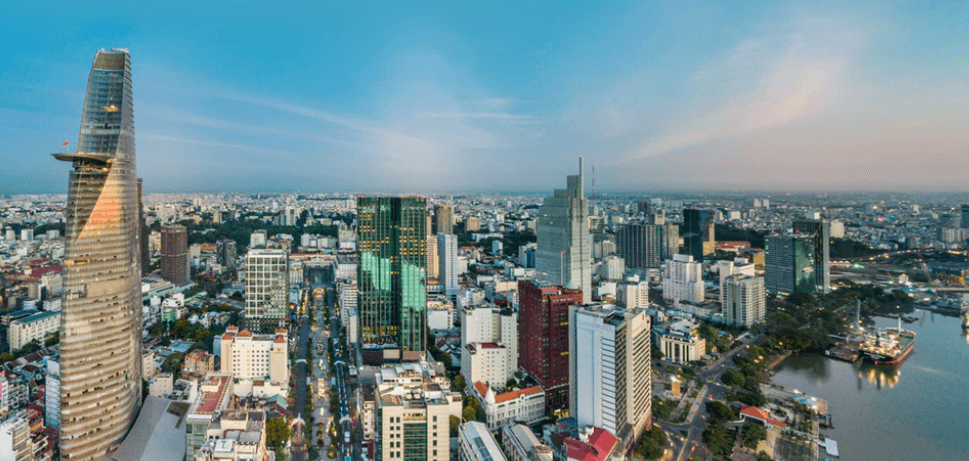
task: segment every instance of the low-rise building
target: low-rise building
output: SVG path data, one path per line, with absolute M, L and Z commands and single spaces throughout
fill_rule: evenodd
M 506 461 L 504 454 L 488 429 L 485 425 L 479 422 L 466 422 L 461 425 L 459 431 L 459 444 L 458 455 L 460 461 Z
M 676 363 L 686 363 L 699 360 L 706 354 L 706 346 L 705 339 L 701 338 L 698 333 L 699 325 L 688 319 L 677 319 L 671 322 L 659 325 L 654 328 L 654 340 L 659 350 L 663 355 L 664 359 Z
M 186 355 L 183 362 L 182 371 L 199 376 L 204 376 L 215 371 L 215 356 L 202 350 L 197 350 Z
M 55 334 L 59 331 L 60 323 L 60 312 L 49 312 L 45 311 L 36 313 L 10 322 L 8 333 L 8 341 L 11 352 L 21 349 L 32 341 L 37 341 L 42 347 L 45 339 Z
M 4 461 L 32 461 L 33 457 L 32 449 L 33 449 L 28 421 L 23 417 L 15 415 L 0 423 L 0 455 Z
M 166 397 L 174 392 L 174 383 L 173 374 L 171 373 L 162 372 L 157 374 L 148 381 L 149 387 L 149 396 L 160 397 Z
M 226 331 L 220 342 L 221 373 L 230 374 L 236 379 L 245 380 L 268 380 L 274 383 L 288 383 L 290 373 L 287 346 L 287 330 L 280 328 L 275 335 L 256 335 L 247 330 L 239 331 L 237 327 L 231 325 Z
M 501 426 L 506 424 L 521 423 L 529 425 L 539 422 L 545 418 L 545 393 L 539 385 L 523 389 L 497 393 L 491 388 L 481 382 L 474 382 L 474 389 L 485 412 L 487 425 L 490 430 L 497 431 Z
M 200 383 L 198 396 L 192 404 L 185 418 L 186 430 L 185 446 L 186 454 L 194 454 L 206 443 L 211 439 L 224 436 L 220 423 L 220 416 L 226 409 L 232 395 L 233 378 L 230 374 L 221 373 L 219 374 L 210 374 Z
M 543 444 L 527 426 L 520 424 L 504 424 L 501 429 L 503 447 L 508 461 L 553 461 L 553 452 L 547 445 Z
M 214 437 L 200 447 L 195 453 L 194 457 L 195 461 L 239 461 L 262 460 L 269 458 L 266 442 L 266 414 L 261 411 L 234 410 L 222 413 L 218 418 L 217 424 L 213 424 L 209 429 L 210 434 L 214 433 Z
M 461 352 L 461 371 L 467 383 L 483 382 L 490 386 L 503 387 L 512 378 L 517 370 L 517 364 L 510 361 L 510 351 L 505 346 L 494 343 L 468 343 Z

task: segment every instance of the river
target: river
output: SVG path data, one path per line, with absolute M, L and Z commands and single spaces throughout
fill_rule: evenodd
M 961 328 L 959 319 L 919 310 L 914 313 L 920 320 L 904 327 L 917 333 L 914 351 L 899 367 L 876 366 L 866 363 L 847 363 L 812 354 L 793 355 L 778 366 L 773 382 L 828 401 L 830 413 L 834 415 L 834 428 L 822 429 L 823 434 L 837 441 L 842 460 L 860 461 L 915 460 L 969 460 L 969 340 Z M 897 320 L 877 318 L 876 325 L 880 327 L 897 325 Z

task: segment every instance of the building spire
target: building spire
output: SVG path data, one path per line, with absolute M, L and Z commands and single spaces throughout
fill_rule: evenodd
M 584 173 L 583 160 L 583 156 L 579 156 L 579 196 L 584 198 Z

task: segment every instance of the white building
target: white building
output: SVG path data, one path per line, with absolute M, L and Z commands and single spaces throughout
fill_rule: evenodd
M 286 251 L 279 249 L 258 249 L 252 250 L 247 254 L 245 268 L 246 285 L 245 290 L 245 317 L 250 326 L 260 330 L 265 329 L 272 329 L 282 325 L 288 313 L 288 294 L 289 280 L 288 257 Z
M 427 259 L 426 266 L 426 275 L 428 279 L 439 279 L 439 257 L 437 247 L 438 249 L 438 237 L 435 235 L 428 235 L 426 239 L 426 255 Z
M 59 363 L 49 357 L 45 357 L 45 366 L 46 370 L 45 381 L 45 424 L 55 429 L 60 429 L 60 391 L 61 387 Z
M 733 275 L 740 275 L 755 276 L 755 264 L 747 262 L 746 258 L 736 258 L 732 261 L 726 261 L 722 260 L 717 262 L 717 266 L 719 271 L 720 287 L 720 291 L 719 300 L 722 306 L 726 302 L 725 283 L 726 279 Z
M 702 263 L 693 261 L 692 255 L 684 255 L 676 254 L 672 260 L 664 261 L 663 290 L 663 296 L 665 300 L 671 301 L 680 300 L 694 302 L 703 302 L 705 295 L 704 285 L 702 279 Z
M 352 310 L 357 310 L 358 304 L 358 285 L 354 282 L 342 282 L 338 284 L 339 298 L 340 317 L 342 325 L 346 328 L 349 327 L 350 317 L 349 312 Z
M 458 261 L 457 236 L 453 234 L 438 233 L 437 238 L 438 266 L 438 272 L 440 284 L 444 287 L 445 295 L 449 298 L 456 296 L 459 290 L 458 279 L 459 274 Z
M 552 197 L 545 197 L 539 212 L 536 257 L 536 276 L 538 280 L 573 289 L 580 289 L 583 294 L 583 302 L 590 302 L 592 293 L 591 280 L 592 265 L 589 258 L 592 252 L 589 227 L 588 202 L 584 195 L 583 172 L 583 162 L 580 156 L 579 163 L 579 174 L 567 176 L 567 189 L 556 189 Z
M 250 249 L 265 248 L 267 241 L 267 232 L 264 230 L 257 230 L 251 234 L 250 239 Z
M 676 363 L 687 363 L 701 359 L 706 353 L 706 347 L 705 340 L 698 335 L 698 325 L 692 321 L 685 319 L 679 319 L 670 323 L 655 326 L 656 345 L 663 354 L 664 359 Z
M 606 280 L 615 281 L 622 280 L 625 270 L 625 261 L 623 258 L 613 255 L 609 255 L 604 258 L 600 269 L 600 277 Z
M 539 385 L 523 389 L 509 391 L 498 394 L 490 387 L 481 382 L 475 382 L 474 391 L 478 397 L 482 407 L 485 412 L 487 425 L 490 430 L 496 431 L 506 424 L 522 423 L 529 425 L 535 424 L 545 419 L 545 393 Z
M 149 387 L 149 396 L 158 397 L 167 397 L 174 392 L 174 379 L 172 373 L 163 372 L 157 374 L 148 381 Z
M 618 304 L 628 309 L 649 308 L 649 285 L 647 281 L 627 281 L 616 286 L 616 299 Z
M 55 334 L 59 331 L 60 323 L 60 311 L 49 312 L 45 311 L 12 321 L 9 326 L 8 337 L 9 347 L 11 351 L 19 350 L 31 342 L 36 340 L 42 347 L 46 338 Z
M 428 296 L 427 307 L 427 325 L 430 330 L 446 330 L 453 328 L 453 314 L 454 312 L 453 303 L 443 296 Z
M 650 349 L 651 337 L 650 318 L 643 309 L 630 310 L 606 304 L 589 304 L 581 306 L 569 306 L 569 373 L 571 377 L 569 392 L 570 416 L 575 417 L 579 428 L 590 426 L 600 427 L 622 439 L 637 440 L 649 421 L 651 410 L 651 361 Z
M 407 444 L 416 444 L 424 449 L 425 459 L 429 461 L 450 461 L 450 418 L 452 414 L 453 399 L 433 392 L 415 392 L 401 394 L 389 393 L 380 395 L 380 408 L 378 421 L 382 456 L 383 461 L 404 461 L 405 426 L 411 432 L 417 425 L 420 430 L 407 434 Z M 460 395 L 456 401 L 458 411 L 460 411 Z
M 22 417 L 15 415 L 0 423 L 0 460 L 7 461 L 33 461 L 33 456 L 32 449 L 33 447 L 30 436 L 30 428 L 27 420 Z
M 459 429 L 459 444 L 458 457 L 460 461 L 506 461 L 506 458 L 492 435 L 483 423 L 470 421 L 461 425 Z
M 763 277 L 740 275 L 735 275 L 725 279 L 725 287 L 726 295 L 723 309 L 725 322 L 731 325 L 749 327 L 764 320 L 766 316 L 766 285 Z
M 473 383 L 482 382 L 495 387 L 502 388 L 514 375 L 517 368 L 517 362 L 511 362 L 509 350 L 505 346 L 495 343 L 467 343 L 461 351 L 461 366 L 462 374 L 469 386 Z
M 489 382 L 494 386 L 502 386 L 513 377 L 518 367 L 518 315 L 511 309 L 488 305 L 461 309 L 461 318 L 462 372 L 469 387 L 477 381 Z
M 246 330 L 239 331 L 237 327 L 231 325 L 224 334 L 220 343 L 221 373 L 231 375 L 234 379 L 247 380 L 267 380 L 273 383 L 288 383 L 290 374 L 287 348 L 287 333 L 285 329 L 279 329 L 275 335 L 255 335 Z

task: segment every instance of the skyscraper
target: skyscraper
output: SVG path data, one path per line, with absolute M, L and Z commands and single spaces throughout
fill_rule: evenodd
M 440 284 L 444 287 L 446 296 L 453 301 L 459 290 L 457 268 L 457 236 L 453 234 L 438 233 L 437 238 L 438 266 Z
M 822 293 L 830 293 L 830 222 L 823 220 L 802 220 L 793 222 L 793 232 L 808 235 L 813 235 L 814 239 L 814 271 L 816 291 Z
M 714 214 L 710 211 L 691 208 L 683 209 L 683 226 L 682 233 L 684 241 L 684 245 L 681 253 L 693 256 L 695 261 L 702 262 L 704 253 L 704 242 L 711 242 L 715 240 L 714 229 Z
M 427 258 L 426 273 L 428 279 L 439 279 L 439 263 L 438 240 L 437 234 L 426 238 L 426 252 Z
M 61 455 L 64 460 L 100 460 L 112 455 L 131 426 L 141 404 L 141 303 L 139 227 L 132 87 L 128 50 L 112 49 L 97 52 L 89 77 L 81 123 L 77 153 L 54 154 L 58 160 L 73 162 L 69 180 L 65 231 L 64 288 L 60 334 L 61 366 Z
M 216 252 L 217 262 L 225 267 L 226 270 L 233 271 L 236 269 L 237 245 L 235 240 L 227 239 L 221 239 L 216 242 Z
M 149 235 L 150 231 L 146 224 L 146 216 L 144 210 L 143 201 L 142 178 L 137 179 L 138 189 L 137 193 L 138 197 L 139 232 L 140 238 L 140 260 L 142 276 L 147 275 L 151 264 L 149 248 Z
M 360 257 L 358 267 L 359 293 L 358 303 L 361 341 L 365 347 L 399 346 L 403 351 L 426 351 L 426 228 L 427 205 L 424 197 L 393 197 L 363 196 L 358 198 L 358 249 Z
M 588 202 L 584 195 L 583 177 L 583 162 L 580 156 L 579 163 L 579 174 L 567 176 L 567 189 L 556 189 L 553 196 L 545 198 L 539 212 L 537 235 L 536 266 L 536 276 L 539 280 L 567 288 L 581 290 L 585 304 L 591 300 L 591 237 L 589 227 Z
M 961 206 L 961 228 L 965 229 L 969 229 L 969 204 L 965 204 Z
M 453 225 L 454 221 L 453 216 L 453 207 L 449 205 L 435 205 L 435 229 L 437 233 L 453 234 Z
M 187 230 L 184 226 L 178 225 L 165 226 L 161 230 L 161 246 L 160 250 L 161 262 L 161 272 L 162 278 L 177 286 L 185 285 L 189 280 L 189 264 L 187 242 Z
M 250 250 L 246 257 L 245 268 L 246 283 L 245 294 L 245 328 L 259 333 L 272 333 L 278 328 L 284 326 L 288 311 L 288 299 L 289 273 L 288 256 L 286 250 L 274 248 L 272 249 L 258 249 Z
M 626 309 L 606 304 L 569 306 L 569 368 L 571 378 L 569 392 L 569 416 L 576 418 L 579 427 L 594 426 L 604 428 L 622 440 L 637 441 L 650 419 L 651 403 L 651 376 L 650 349 L 651 335 L 650 318 L 643 309 Z
M 816 279 L 814 273 L 815 261 L 814 235 L 793 234 L 795 235 L 771 235 L 766 238 L 765 273 L 766 290 L 776 293 L 790 294 L 795 291 L 816 292 Z
M 580 291 L 552 285 L 548 283 L 522 279 L 519 283 L 519 366 L 539 383 L 545 391 L 547 407 L 551 409 L 566 409 L 569 404 L 569 315 L 568 310 L 571 305 L 582 304 L 583 295 Z
M 636 223 L 620 226 L 616 233 L 616 252 L 625 260 L 627 268 L 660 268 L 663 260 L 671 258 L 675 252 L 675 247 L 670 251 L 666 234 L 667 228 L 673 228 L 672 226 L 658 225 L 649 225 Z

